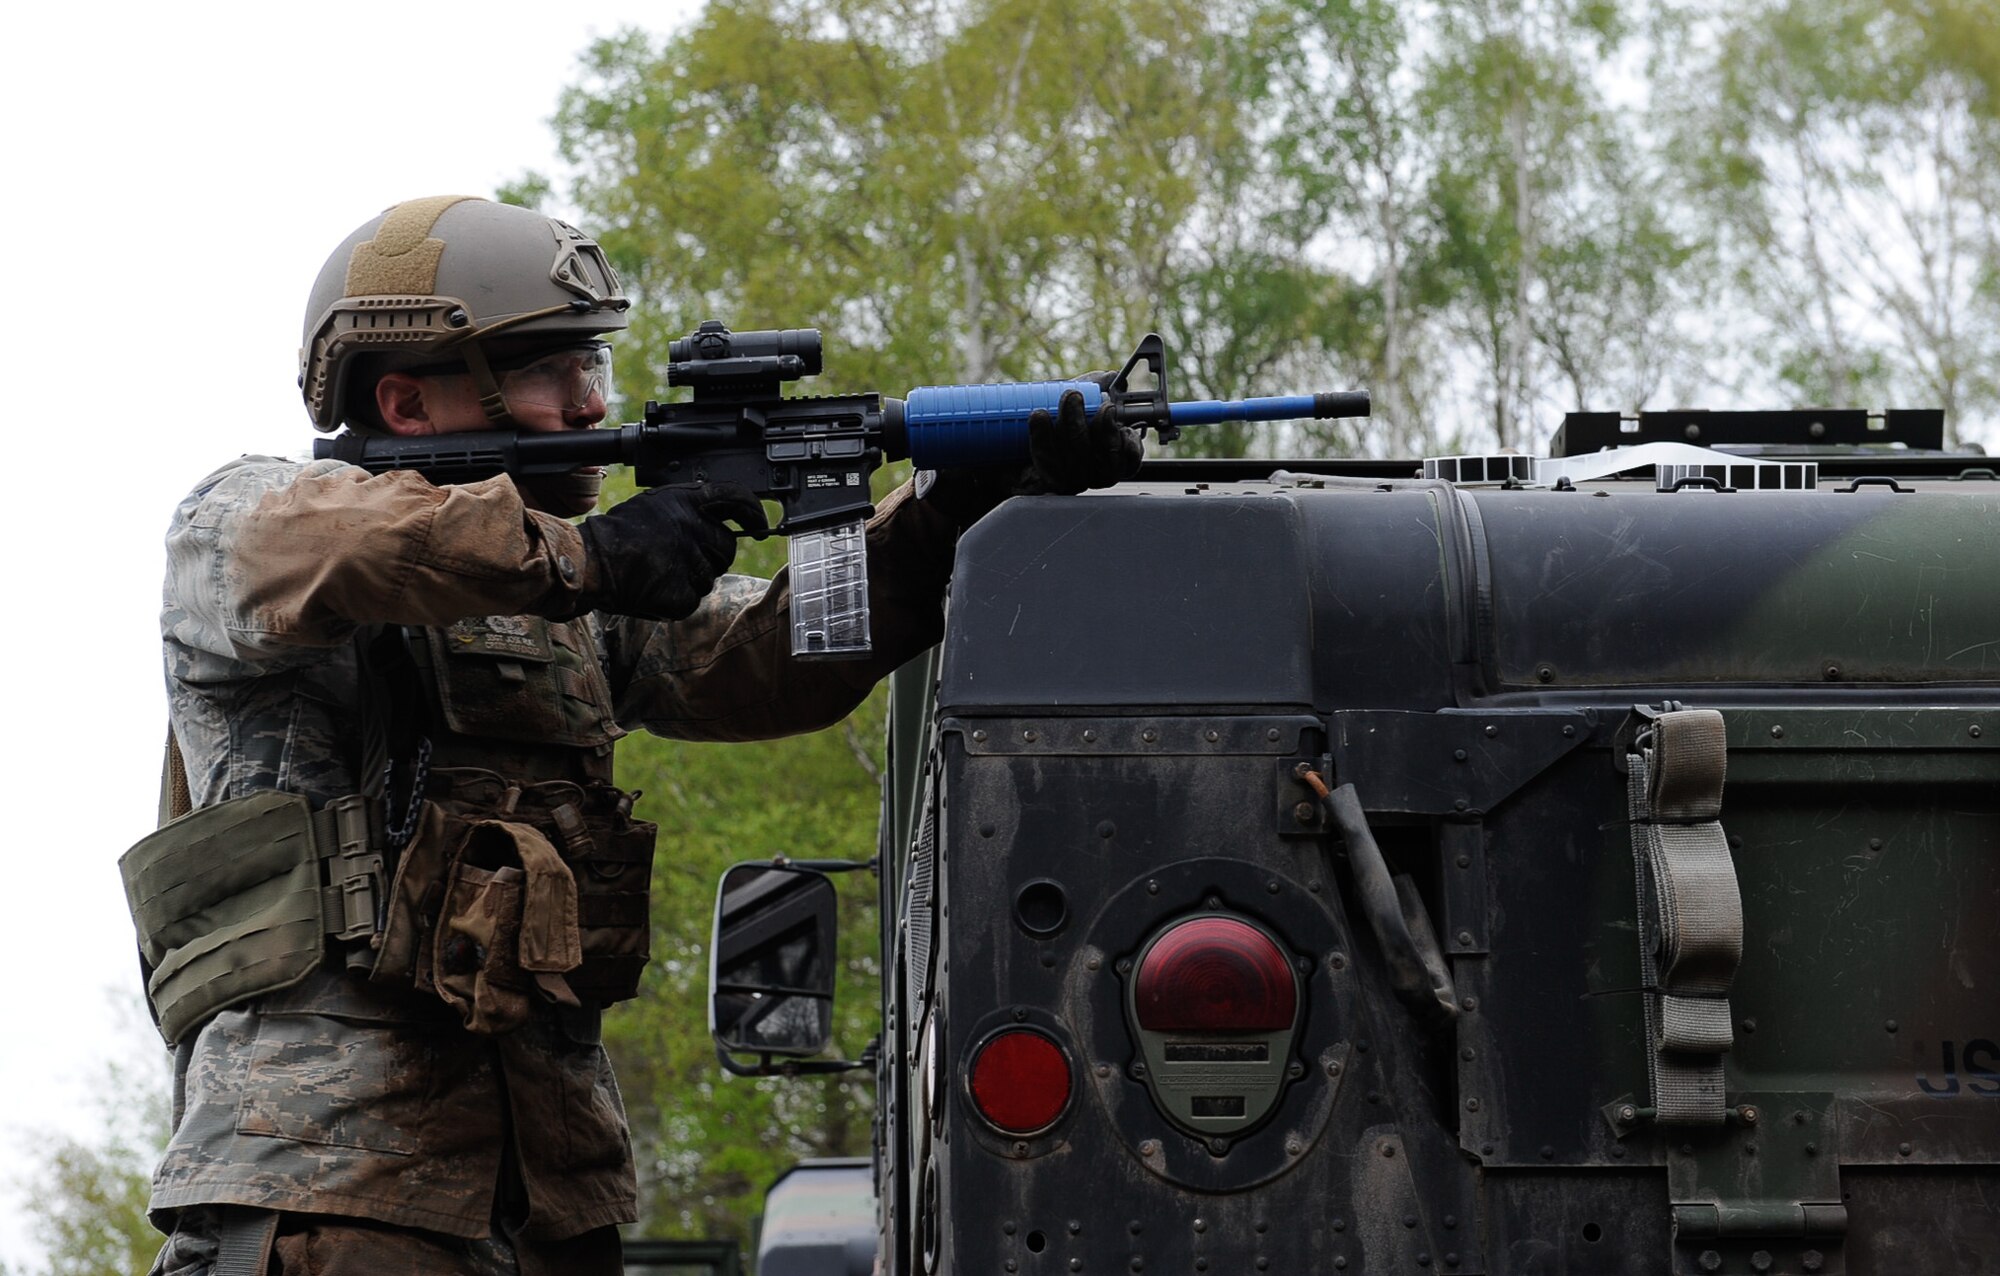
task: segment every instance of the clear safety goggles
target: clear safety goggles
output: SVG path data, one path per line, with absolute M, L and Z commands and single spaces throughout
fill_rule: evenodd
M 562 349 L 512 368 L 495 367 L 500 390 L 509 406 L 533 404 L 570 412 L 586 407 L 594 394 L 607 404 L 613 393 L 611 346 L 596 342 Z

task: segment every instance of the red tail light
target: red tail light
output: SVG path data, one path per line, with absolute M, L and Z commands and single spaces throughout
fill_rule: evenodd
M 1234 917 L 1204 916 L 1188 920 L 1163 933 L 1143 955 L 1136 974 L 1135 1011 L 1140 1028 L 1156 1032 L 1259 1033 L 1289 1030 L 1295 1025 L 1298 991 L 1291 965 L 1278 945 L 1260 929 Z
M 1068 1104 L 1072 1085 L 1070 1064 L 1060 1045 L 1040 1032 L 1025 1028 L 1000 1031 L 980 1046 L 972 1061 L 969 1086 L 975 1107 L 986 1120 L 1011 1135 L 1032 1133 L 1053 1124 Z

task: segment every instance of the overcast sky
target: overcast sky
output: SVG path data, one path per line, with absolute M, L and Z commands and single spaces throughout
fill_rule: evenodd
M 571 7 L 501 0 L 366 6 L 85 3 L 13 9 L 0 44 L 0 210 L 6 244 L 0 327 L 12 407 L 1 435 L 18 482 L 0 615 L 0 654 L 14 687 L 5 702 L 4 773 L 9 810 L 0 866 L 0 1263 L 32 1258 L 18 1185 L 53 1131 L 92 1135 L 101 1124 L 89 1094 L 107 1056 L 160 1058 L 117 1009 L 137 1002 L 134 942 L 115 868 L 118 854 L 153 825 L 165 710 L 157 631 L 164 525 L 175 503 L 200 477 L 239 452 L 303 453 L 313 439 L 293 378 L 307 290 L 328 253 L 351 230 L 394 201 L 435 193 L 487 194 L 522 171 L 555 166 L 549 116 L 590 40 L 630 25 L 665 31 L 697 8 L 695 0 L 598 0 Z

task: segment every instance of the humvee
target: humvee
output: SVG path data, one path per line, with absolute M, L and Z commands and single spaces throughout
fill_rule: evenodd
M 2000 1272 L 2000 483 L 1988 458 L 1945 449 L 1938 412 L 1571 414 L 1545 455 L 1332 462 L 1148 462 L 1138 481 L 1099 494 L 1010 500 L 962 539 L 940 648 L 895 676 L 879 868 L 883 984 L 871 1204 L 848 1221 L 885 1273 L 1543 1274 Z M 741 1072 L 824 1070 L 832 983 L 833 887 L 813 866 L 769 861 L 731 869 L 718 900 L 712 1025 L 721 1055 Z M 765 1262 L 787 1244 L 766 1228 Z

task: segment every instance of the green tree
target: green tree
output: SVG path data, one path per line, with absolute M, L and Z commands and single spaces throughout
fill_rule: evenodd
M 716 887 L 729 864 L 774 856 L 867 860 L 875 854 L 878 766 L 885 698 L 879 690 L 854 714 L 835 728 L 785 740 L 729 745 L 695 744 L 638 734 L 621 742 L 616 760 L 620 784 L 643 792 L 638 814 L 661 825 L 653 893 L 653 958 L 640 996 L 606 1015 L 605 1038 L 623 1085 L 641 1177 L 642 1234 L 748 1239 L 765 1187 L 801 1157 L 866 1154 L 872 1109 L 871 1078 L 859 1073 L 829 1078 L 753 1080 L 729 1076 L 721 1069 L 706 1030 L 709 933 Z M 879 1022 L 878 914 L 873 875 L 857 872 L 840 881 L 842 964 L 837 987 L 834 1051 L 855 1058 L 875 1035 Z M 783 542 L 745 543 L 734 570 L 769 576 L 783 564 Z
M 1698 242 L 1656 200 L 1650 140 L 1608 102 L 1602 83 L 1631 37 L 1624 11 L 1610 4 L 1460 0 L 1416 10 L 1378 0 L 1284 0 L 1265 9 L 1273 81 L 1261 112 L 1272 123 L 1262 139 L 1287 207 L 1304 229 L 1290 269 L 1302 276 L 1323 259 L 1348 267 L 1353 282 L 1341 298 L 1344 324 L 1316 315 L 1322 333 L 1335 334 L 1353 375 L 1373 389 L 1375 412 L 1367 427 L 1375 450 L 1408 456 L 1464 446 L 1532 446 L 1531 427 L 1550 408 L 1640 406 L 1690 360 L 1691 335 L 1677 321 L 1699 292 Z M 1456 408 L 1468 398 L 1483 405 L 1475 414 Z
M 741 326 L 820 326 L 829 332 L 828 386 L 896 391 L 916 384 L 1065 375 L 1105 366 L 1150 327 L 1166 331 L 1183 394 L 1250 393 L 1294 351 L 1311 347 L 1328 289 L 1296 277 L 1292 244 L 1265 219 L 1245 215 L 1259 189 L 1243 104 L 1256 67 L 1242 57 L 1246 31 L 1189 0 L 1071 5 L 1058 0 L 716 0 L 693 26 L 661 43 L 633 33 L 599 43 L 588 56 L 585 81 L 566 95 L 557 120 L 564 156 L 578 172 L 569 196 L 591 217 L 643 302 L 626 355 L 640 384 L 659 384 L 666 340 L 710 316 Z
M 1683 150 L 1724 233 L 1741 305 L 1760 321 L 1745 337 L 1778 351 L 1780 386 L 1799 399 L 1839 406 L 1940 405 L 1955 429 L 2000 408 L 2000 288 L 1999 120 L 1994 108 L 2000 61 L 1990 5 L 1946 2 L 1876 6 L 1853 0 L 1767 0 L 1706 15 L 1714 59 L 1696 72 L 1717 87 L 1686 117 Z
M 1345 265 L 1353 283 L 1313 315 L 1329 347 L 1336 375 L 1369 386 L 1374 409 L 1360 449 L 1390 456 L 1432 452 L 1438 440 L 1434 406 L 1444 388 L 1436 325 L 1446 293 L 1440 267 L 1437 226 L 1424 189 L 1439 160 L 1440 140 L 1422 117 L 1419 28 L 1407 8 L 1384 0 L 1292 0 L 1268 8 L 1261 47 L 1271 67 L 1267 130 L 1262 140 L 1278 185 L 1276 202 L 1295 226 L 1291 238 L 1298 248 L 1288 268 L 1296 274 L 1306 262 L 1328 257 Z
M 1584 150 L 1580 192 L 1543 249 L 1538 268 L 1541 300 L 1531 313 L 1530 327 L 1546 370 L 1539 402 L 1558 410 L 1640 410 L 1671 386 L 1706 385 L 1705 362 L 1717 353 L 1702 320 L 1717 291 L 1711 282 L 1713 251 L 1688 224 L 1687 211 L 1661 199 L 1663 166 L 1632 139 L 1611 134 Z
M 91 1139 L 49 1133 L 39 1140 L 41 1148 L 23 1182 L 31 1233 L 44 1250 L 44 1264 L 26 1269 L 15 1276 L 106 1276 L 147 1271 L 163 1240 L 145 1217 L 152 1170 L 164 1148 L 169 1129 L 168 1059 L 159 1051 L 158 1039 L 133 1004 L 121 1002 L 121 1016 L 130 1037 L 147 1041 L 130 1059 L 105 1063 L 92 1090 L 102 1133 Z
M 1631 36 L 1624 8 L 1601 0 L 1452 0 L 1442 5 L 1425 77 L 1424 104 L 1427 126 L 1453 141 L 1440 157 L 1428 190 L 1450 294 L 1445 316 L 1488 416 L 1480 433 L 1501 447 L 1527 447 L 1538 409 L 1612 406 L 1591 399 L 1613 394 L 1635 408 L 1658 382 L 1662 353 L 1675 342 L 1657 304 L 1690 251 L 1645 200 L 1649 160 L 1628 119 L 1608 108 L 1598 81 L 1606 61 Z

